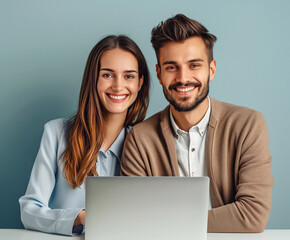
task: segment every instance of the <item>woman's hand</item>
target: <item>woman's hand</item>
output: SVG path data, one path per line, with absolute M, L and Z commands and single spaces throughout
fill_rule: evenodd
M 80 211 L 76 218 L 74 222 L 74 225 L 73 226 L 81 225 L 85 226 L 85 210 L 81 210 L 83 211 Z

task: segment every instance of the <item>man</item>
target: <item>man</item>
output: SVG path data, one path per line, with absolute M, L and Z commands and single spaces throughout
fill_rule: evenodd
M 271 171 L 271 156 L 269 150 L 267 127 L 263 115 L 255 110 L 226 103 L 208 97 L 209 87 L 209 82 L 213 80 L 216 70 L 216 62 L 213 58 L 213 46 L 216 39 L 203 25 L 183 15 L 179 14 L 156 26 L 152 31 L 152 37 L 151 41 L 155 50 L 158 62 L 156 66 L 157 76 L 162 87 L 164 94 L 170 105 L 145 121 L 133 127 L 129 133 L 125 142 L 121 168 L 121 175 L 150 176 L 208 176 L 210 180 L 210 192 L 211 204 L 208 216 L 208 232 L 262 232 L 267 224 L 271 207 L 271 198 L 273 183 Z

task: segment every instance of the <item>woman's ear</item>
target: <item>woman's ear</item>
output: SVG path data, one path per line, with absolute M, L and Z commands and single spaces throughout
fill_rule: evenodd
M 144 80 L 144 76 L 143 76 L 139 78 L 138 89 L 139 92 L 143 84 Z

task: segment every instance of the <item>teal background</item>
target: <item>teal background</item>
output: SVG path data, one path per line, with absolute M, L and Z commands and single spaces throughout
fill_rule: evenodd
M 70 116 L 76 112 L 79 91 L 84 67 L 88 54 L 97 41 L 109 34 L 125 34 L 133 38 L 143 51 L 151 70 L 152 84 L 150 105 L 147 117 L 164 108 L 167 104 L 155 75 L 155 56 L 150 43 L 150 33 L 153 26 L 177 13 L 183 13 L 201 22 L 219 38 L 213 51 L 217 64 L 217 73 L 210 87 L 210 95 L 220 100 L 257 109 L 263 113 L 268 123 L 271 153 L 273 157 L 272 167 L 275 184 L 273 191 L 272 210 L 267 228 L 290 228 L 289 149 L 290 118 L 289 107 L 290 93 L 289 68 L 290 1 L 245 0 L 241 1 L 204 1 L 184 0 L 174 1 L 162 0 L 158 1 L 102 0 L 89 1 L 71 0 L 52 0 L 48 1 L 36 0 L 17 1 L 13 0 L 1 1 L 0 6 L 0 173 L 0 228 L 21 228 L 18 199 L 25 193 L 31 170 L 39 145 L 44 123 L 55 118 Z

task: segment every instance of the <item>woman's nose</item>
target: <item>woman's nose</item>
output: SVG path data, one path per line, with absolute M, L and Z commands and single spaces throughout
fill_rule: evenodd
M 116 76 L 113 81 L 112 89 L 115 91 L 119 91 L 122 90 L 123 84 L 123 80 L 122 76 Z

